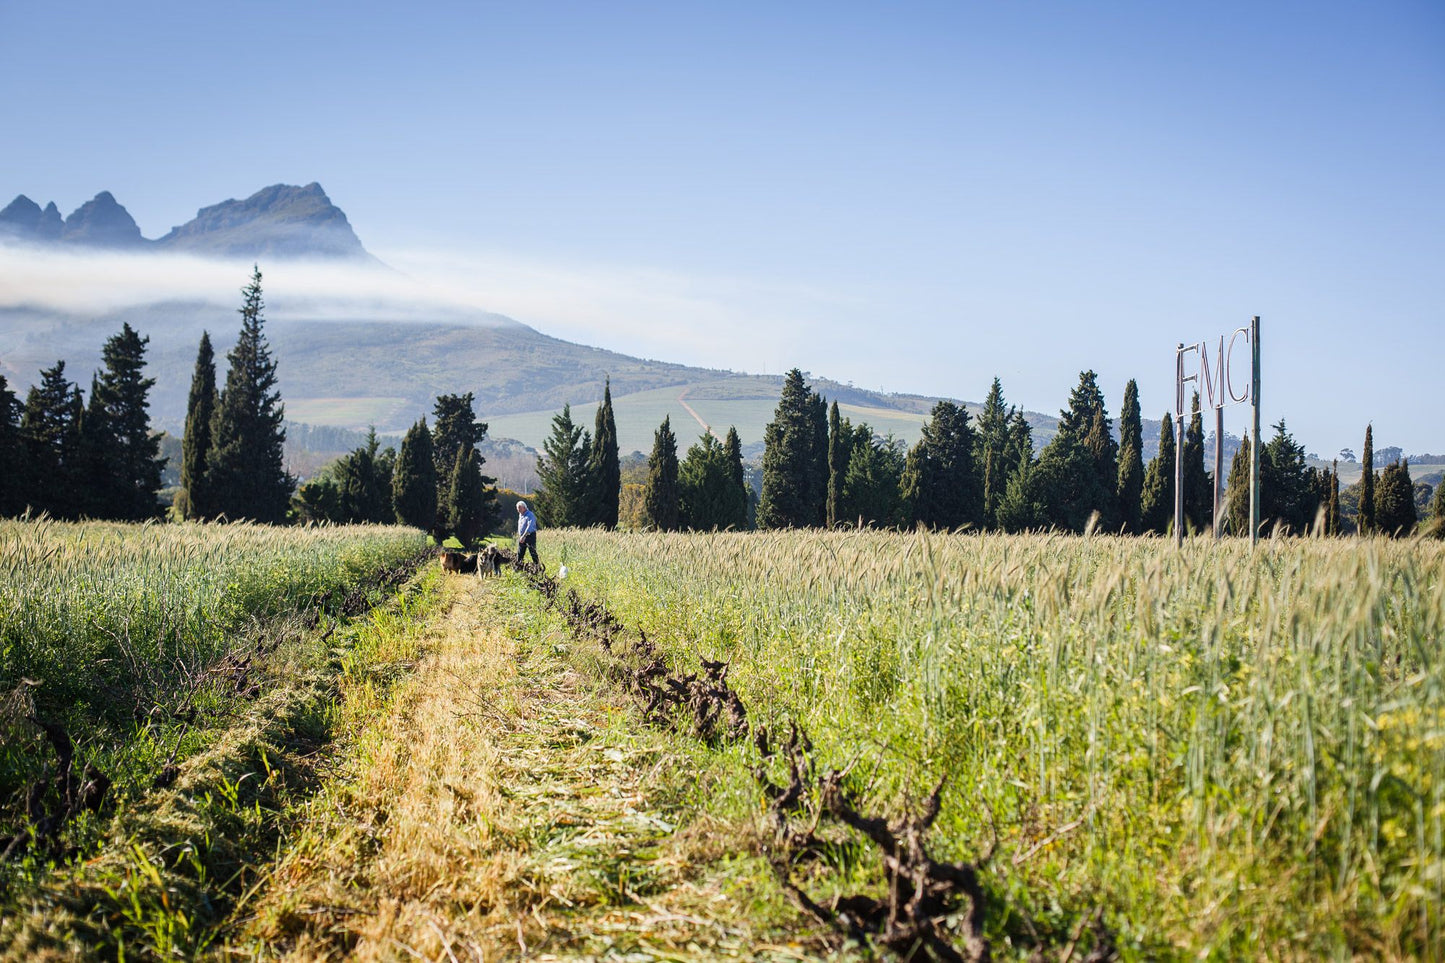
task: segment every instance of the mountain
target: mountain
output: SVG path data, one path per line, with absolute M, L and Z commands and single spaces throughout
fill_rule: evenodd
M 374 261 L 361 244 L 343 211 L 332 203 L 320 184 L 314 182 L 303 187 L 279 184 L 264 188 L 244 200 L 231 199 L 199 210 L 195 218 L 156 240 L 145 239 L 133 218 L 109 191 L 103 191 L 62 220 L 53 200 L 44 209 L 21 193 L 0 212 L 0 237 L 32 244 L 61 244 L 134 250 L 177 251 L 217 257 L 262 258 L 323 258 Z
M 343 211 L 334 205 L 317 182 L 302 187 L 280 184 L 262 189 L 243 201 L 231 199 L 199 210 L 194 220 L 173 229 L 155 243 L 158 248 L 227 257 L 317 257 L 358 258 L 369 257 Z

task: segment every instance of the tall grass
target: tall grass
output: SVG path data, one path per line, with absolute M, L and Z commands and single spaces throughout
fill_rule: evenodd
M 1259 545 L 1194 540 L 1178 552 L 1166 541 L 1099 537 L 898 535 L 869 532 L 677 535 L 553 531 L 548 540 L 569 566 L 569 580 L 678 652 L 697 650 L 732 660 L 731 678 L 758 717 L 796 717 L 809 728 L 826 762 L 867 774 L 876 803 L 897 806 L 947 776 L 950 788 L 938 827 L 942 850 L 960 858 L 976 854 L 998 829 L 1001 846 L 989 869 L 996 891 L 1037 921 L 1066 920 L 1098 904 L 1123 945 L 1137 954 L 1310 958 L 1356 954 L 1437 957 L 1445 953 L 1445 674 L 1440 647 L 1445 620 L 1445 548 L 1434 542 L 1276 540 Z

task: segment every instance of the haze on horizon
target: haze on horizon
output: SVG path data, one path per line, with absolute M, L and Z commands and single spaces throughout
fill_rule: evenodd
M 1115 415 L 1126 379 L 1138 378 L 1146 417 L 1172 405 L 1173 343 L 1214 337 L 1263 316 L 1265 421 L 1283 418 L 1309 451 L 1357 450 L 1367 421 L 1379 442 L 1417 452 L 1445 450 L 1435 410 L 1445 254 L 1445 9 L 1430 3 L 1175 6 L 910 4 L 900 7 L 741 4 L 715 9 L 434 3 L 414 11 L 261 2 L 223 9 L 84 3 L 56 7 L 27 0 L 0 6 L 0 124 L 8 132 L 0 205 L 19 193 L 68 211 L 108 189 L 155 238 L 200 208 L 277 182 L 321 182 L 370 250 L 420 284 L 329 293 L 346 279 L 293 275 L 312 297 L 434 301 L 508 315 L 555 336 L 665 361 L 774 373 L 793 366 L 869 388 L 980 399 L 996 374 L 1010 402 L 1049 413 L 1063 406 L 1081 368 L 1095 368 Z M 79 259 L 48 273 L 0 252 L 0 301 L 26 295 L 106 305 L 148 286 Z M 197 263 L 175 274 L 177 290 L 220 283 L 223 300 L 245 283 Z M 265 265 L 273 304 L 287 303 L 286 267 Z M 1226 430 L 1242 432 L 1247 412 L 1226 411 Z

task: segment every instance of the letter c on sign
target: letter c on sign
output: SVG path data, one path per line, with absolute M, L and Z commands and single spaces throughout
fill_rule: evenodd
M 1232 352 L 1237 338 L 1243 333 L 1247 344 L 1250 339 L 1249 327 L 1240 327 L 1233 332 L 1230 339 L 1229 348 L 1226 354 L 1226 388 L 1232 401 L 1238 403 L 1249 399 L 1250 386 L 1247 382 L 1244 394 L 1236 396 L 1232 386 Z

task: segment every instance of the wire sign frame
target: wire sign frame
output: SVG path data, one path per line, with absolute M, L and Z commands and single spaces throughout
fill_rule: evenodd
M 1176 546 L 1182 546 L 1184 521 L 1183 496 L 1183 453 L 1186 384 L 1193 382 L 1203 402 L 1214 408 L 1216 441 L 1214 462 L 1213 533 L 1215 538 L 1221 537 L 1223 528 L 1223 454 L 1223 410 L 1226 405 L 1249 402 L 1252 409 L 1252 428 L 1250 439 L 1250 528 L 1251 544 L 1257 543 L 1260 524 L 1260 317 L 1255 315 L 1249 324 L 1219 337 L 1212 356 L 1209 342 L 1176 345 L 1176 434 L 1174 530 Z M 1241 339 L 1250 349 L 1250 375 L 1247 383 L 1233 368 L 1235 353 Z M 1242 384 L 1242 393 L 1236 388 Z

